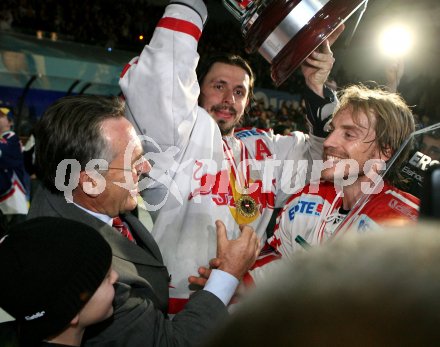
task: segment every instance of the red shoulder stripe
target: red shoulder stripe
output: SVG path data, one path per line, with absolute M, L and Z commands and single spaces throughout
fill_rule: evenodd
M 123 69 L 120 75 L 120 79 L 121 77 L 122 79 L 128 70 L 132 65 L 132 64 L 128 63 L 127 63 Z M 133 62 L 133 65 L 138 63 L 138 59 L 137 59 Z

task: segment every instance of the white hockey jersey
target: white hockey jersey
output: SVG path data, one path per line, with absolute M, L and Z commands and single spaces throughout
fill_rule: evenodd
M 321 159 L 323 139 L 297 132 L 285 137 L 254 129 L 240 131 L 233 137 L 225 138 L 226 145 L 231 149 L 238 169 L 243 168 L 249 184 L 249 193 L 258 206 L 257 213 L 249 218 L 237 213 L 235 203 L 240 196 L 240 189 L 236 188 L 236 178 L 230 167 L 221 133 L 217 125 L 206 111 L 198 106 L 199 87 L 195 70 L 198 62 L 197 44 L 203 27 L 200 16 L 189 7 L 176 4 L 170 4 L 158 24 L 151 41 L 144 49 L 140 57 L 132 60 L 122 73 L 120 83 L 127 105 L 127 115 L 144 141 L 146 156 L 154 163 L 144 196 L 147 206 L 153 215 L 154 223 L 152 234 L 158 243 L 171 276 L 170 289 L 170 313 L 176 313 L 183 307 L 190 293 L 187 277 L 196 274 L 199 266 L 205 266 L 216 254 L 216 238 L 215 221 L 219 219 L 225 223 L 230 240 L 236 238 L 240 234 L 239 223 L 251 224 L 264 243 L 266 237 L 265 232 L 275 206 L 282 206 L 289 196 L 305 184 L 308 169 L 312 159 Z M 249 159 L 247 169 L 239 163 L 245 158 Z M 140 182 L 140 188 L 146 187 L 145 182 Z M 241 142 L 245 145 L 245 151 L 242 150 Z

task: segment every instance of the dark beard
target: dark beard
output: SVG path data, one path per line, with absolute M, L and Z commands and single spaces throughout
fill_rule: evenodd
M 226 122 L 222 120 L 219 120 L 217 123 L 218 125 L 222 136 L 227 136 L 231 134 L 235 128 L 236 124 L 231 125 L 233 126 L 226 127 Z

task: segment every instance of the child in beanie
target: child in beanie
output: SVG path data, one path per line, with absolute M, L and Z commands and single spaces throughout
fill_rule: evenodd
M 111 268 L 112 253 L 109 245 L 97 231 L 86 225 L 75 221 L 52 217 L 39 217 L 14 226 L 0 241 L 0 307 L 15 318 L 21 345 L 26 346 L 80 346 L 85 327 L 109 318 L 113 312 L 112 303 L 114 296 L 113 285 L 119 276 Z

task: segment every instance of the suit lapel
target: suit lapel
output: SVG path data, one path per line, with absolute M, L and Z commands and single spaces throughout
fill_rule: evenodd
M 139 243 L 146 247 L 155 257 L 159 261 L 163 264 L 163 259 L 159 248 L 156 242 L 148 230 L 140 221 L 140 220 L 130 213 L 121 216 L 124 221 L 129 225 L 130 229 L 134 231 L 134 235 L 138 243 Z
M 131 215 L 127 220 L 132 232 L 141 238 L 146 247 L 142 249 L 141 245 L 137 245 L 124 237 L 112 227 L 84 211 L 73 204 L 66 201 L 63 195 L 55 195 L 45 190 L 46 199 L 51 206 L 61 217 L 74 220 L 80 221 L 92 227 L 98 231 L 110 245 L 114 256 L 118 257 L 131 262 L 152 266 L 162 267 L 164 266 L 159 249 L 155 241 L 141 222 Z

